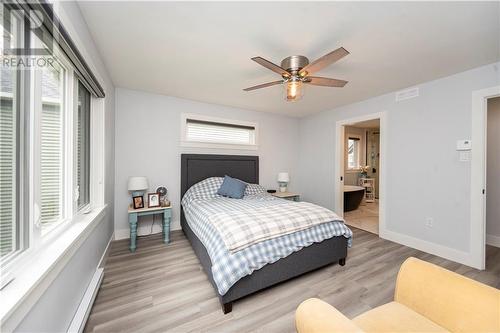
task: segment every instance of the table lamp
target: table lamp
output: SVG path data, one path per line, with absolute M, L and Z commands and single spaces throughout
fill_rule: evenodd
M 278 174 L 278 178 L 279 188 L 280 192 L 286 192 L 288 183 L 290 181 L 289 174 L 286 172 L 281 172 Z
M 128 191 L 132 193 L 132 197 L 141 196 L 143 196 L 145 191 L 149 188 L 149 185 L 147 177 L 139 176 L 135 176 L 137 177 L 130 177 L 128 181 Z

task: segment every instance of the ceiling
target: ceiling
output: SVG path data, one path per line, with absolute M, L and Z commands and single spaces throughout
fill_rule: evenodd
M 90 2 L 80 2 L 80 7 L 115 85 L 121 87 L 253 110 L 279 113 L 294 116 L 303 116 L 344 105 L 500 60 L 500 44 L 499 2 L 241 2 Z M 345 47 L 351 54 L 315 75 L 349 80 L 345 88 L 307 87 L 303 99 L 293 103 L 283 101 L 283 87 L 277 86 L 250 92 L 241 91 L 246 87 L 280 79 L 278 75 L 249 60 L 255 56 L 261 56 L 278 64 L 285 57 L 298 54 L 307 56 L 311 61 L 341 46 Z

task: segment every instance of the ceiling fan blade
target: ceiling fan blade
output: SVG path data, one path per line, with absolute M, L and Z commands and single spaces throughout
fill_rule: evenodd
M 250 87 L 243 89 L 245 91 L 250 91 L 254 90 L 271 86 L 281 84 L 283 83 L 283 80 L 279 80 L 281 81 L 275 81 L 262 84 Z
M 261 57 L 253 57 L 252 60 L 265 67 L 281 75 L 287 77 L 291 77 L 290 73 L 281 67 Z
M 316 72 L 329 65 L 339 60 L 349 54 L 347 50 L 341 47 L 325 55 L 309 64 L 299 71 L 300 75 L 304 76 L 308 74 Z
M 309 76 L 305 78 L 304 82 L 310 84 L 319 86 L 338 87 L 344 87 L 348 82 L 348 81 L 336 79 L 321 77 L 311 77 Z

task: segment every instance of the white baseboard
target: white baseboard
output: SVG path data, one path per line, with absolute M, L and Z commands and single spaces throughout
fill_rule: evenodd
M 86 290 L 81 302 L 73 318 L 69 328 L 67 332 L 74 333 L 80 333 L 84 330 L 86 322 L 90 313 L 91 309 L 100 286 L 104 275 L 104 263 L 109 253 L 111 242 L 114 238 L 114 232 L 108 241 L 105 249 L 99 261 L 96 271 L 93 276 L 90 283 Z
M 487 234 L 486 237 L 486 244 L 493 246 L 498 247 L 500 248 L 500 236 L 493 235 L 489 234 Z
M 115 239 L 114 234 L 114 232 L 113 232 L 102 255 L 99 261 L 97 268 L 103 268 L 104 266 L 105 261 L 108 256 L 110 249 L 111 242 Z
M 104 268 L 97 268 L 97 269 L 87 289 L 68 329 L 67 332 L 72 333 L 79 333 L 83 332 L 84 328 L 92 307 L 103 278 L 104 272 Z
M 462 264 L 472 267 L 480 269 L 475 263 L 471 254 L 471 253 L 458 250 L 448 247 L 423 240 L 414 237 L 391 231 L 386 229 L 384 230 L 379 230 L 379 236 L 382 238 L 431 254 Z

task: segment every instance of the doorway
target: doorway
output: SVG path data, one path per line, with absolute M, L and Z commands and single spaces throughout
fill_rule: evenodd
M 500 262 L 500 207 L 498 204 L 500 201 L 500 174 L 498 171 L 500 168 L 500 147 L 498 143 L 500 142 L 500 97 L 495 97 L 487 100 L 487 104 L 486 131 L 487 135 L 486 142 L 486 187 L 487 191 L 486 204 L 486 238 L 485 261 L 486 269 L 490 269 L 496 263 Z
M 382 169 L 384 156 L 383 151 L 383 135 L 384 112 L 337 122 L 337 136 L 335 172 L 336 176 L 336 187 L 335 192 L 336 196 L 335 211 L 344 218 L 346 224 L 352 227 L 364 230 L 379 235 L 383 229 L 383 194 L 384 182 Z

